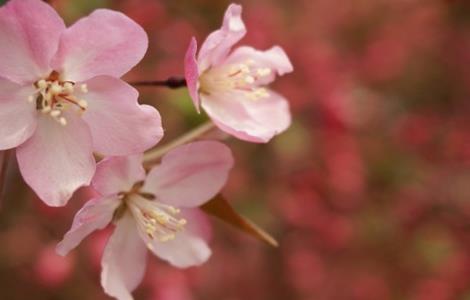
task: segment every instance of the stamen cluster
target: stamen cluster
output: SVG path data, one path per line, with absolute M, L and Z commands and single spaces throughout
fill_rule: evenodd
M 67 124 L 67 120 L 63 115 L 63 111 L 73 107 L 78 108 L 78 113 L 84 113 L 88 106 L 87 100 L 79 99 L 73 95 L 75 90 L 75 82 L 69 81 L 61 81 L 59 78 L 59 73 L 53 71 L 48 78 L 36 81 L 33 85 L 36 90 L 34 94 L 28 97 L 28 102 L 36 104 L 36 109 L 44 114 L 48 115 L 64 126 Z M 86 84 L 80 84 L 80 90 L 83 94 L 88 92 L 88 88 Z
M 119 193 L 120 198 L 123 202 L 123 205 L 128 208 L 135 218 L 139 230 L 151 240 L 147 244 L 148 249 L 153 249 L 151 242 L 153 240 L 157 240 L 160 242 L 165 242 L 175 239 L 177 233 L 183 230 L 184 226 L 187 222 L 184 218 L 177 218 L 177 216 L 181 211 L 179 209 L 167 204 L 160 203 L 153 194 L 140 191 L 144 183 L 142 182 L 137 182 L 130 191 Z
M 139 229 L 143 231 L 150 240 L 157 240 L 161 242 L 169 241 L 175 239 L 177 233 L 183 230 L 184 226 L 187 222 L 184 218 L 178 218 L 177 215 L 181 212 L 177 208 L 154 201 L 149 200 L 138 197 L 134 197 L 128 204 L 130 209 L 138 223 Z M 151 242 L 148 242 L 146 247 L 153 248 Z
M 245 62 L 236 64 L 224 65 L 211 68 L 204 72 L 199 79 L 201 93 L 210 94 L 214 92 L 226 92 L 236 90 L 245 92 L 248 97 L 253 100 L 257 100 L 261 98 L 267 98 L 269 95 L 266 89 L 260 86 L 260 80 L 272 75 L 272 69 L 265 67 L 258 67 L 254 60 L 250 59 Z

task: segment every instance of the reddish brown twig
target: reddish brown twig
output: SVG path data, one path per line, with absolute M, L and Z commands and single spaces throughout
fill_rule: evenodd
M 170 77 L 169 79 L 163 80 L 145 81 L 141 81 L 129 82 L 130 85 L 135 86 L 146 86 L 165 87 L 173 89 L 181 88 L 182 87 L 186 87 L 187 85 L 185 78 L 181 77 Z
M 2 205 L 3 200 L 6 181 L 6 173 L 7 173 L 10 156 L 10 152 L 11 151 L 7 150 L 6 151 L 0 152 L 0 208 Z

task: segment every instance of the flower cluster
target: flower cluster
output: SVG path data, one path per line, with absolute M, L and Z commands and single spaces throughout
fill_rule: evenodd
M 230 149 L 218 141 L 191 141 L 199 136 L 156 150 L 150 149 L 162 139 L 164 133 L 160 116 L 156 108 L 138 103 L 139 92 L 120 78 L 142 59 L 148 47 L 148 36 L 140 26 L 122 13 L 104 9 L 97 10 L 68 28 L 52 7 L 39 0 L 12 0 L 0 8 L 0 137 L 0 150 L 15 149 L 19 168 L 25 181 L 48 206 L 64 206 L 79 187 L 90 186 L 98 193 L 76 215 L 71 228 L 57 248 L 58 253 L 65 255 L 91 233 L 113 223 L 115 228 L 103 254 L 101 282 L 106 293 L 118 299 L 132 299 L 131 293 L 141 281 L 145 271 L 147 250 L 177 267 L 183 268 L 203 263 L 212 255 L 201 229 L 205 217 L 199 207 L 216 196 L 226 183 L 233 161 Z M 192 38 L 185 59 L 185 81 L 197 112 L 203 109 L 216 127 L 232 136 L 250 142 L 265 143 L 289 127 L 291 120 L 288 103 L 284 97 L 266 87 L 276 76 L 291 72 L 293 68 L 287 56 L 278 45 L 264 52 L 245 46 L 230 50 L 247 32 L 241 17 L 242 7 L 234 4 L 227 8 L 222 27 L 208 36 L 197 55 L 197 42 Z

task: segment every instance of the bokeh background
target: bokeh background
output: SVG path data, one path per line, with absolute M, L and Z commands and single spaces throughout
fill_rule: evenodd
M 295 72 L 278 80 L 274 86 L 290 100 L 294 121 L 290 129 L 266 145 L 256 145 L 234 140 L 226 141 L 233 148 L 237 163 L 224 194 L 238 210 L 271 232 L 280 242 L 280 248 L 272 248 L 213 219 L 212 245 L 214 254 L 208 263 L 201 267 L 180 271 L 152 257 L 144 281 L 135 294 L 137 300 L 231 300 L 246 299 L 269 300 L 470 300 L 470 3 L 464 0 L 241 0 L 249 33 L 242 43 L 265 49 L 277 43 L 286 49 L 295 67 Z M 111 228 L 93 235 L 67 258 L 55 256 L 54 247 L 71 224 L 72 216 L 89 196 L 89 191 L 81 190 L 65 209 L 46 208 L 22 181 L 13 161 L 9 167 L 6 188 L 0 211 L 0 300 L 109 299 L 99 286 L 100 257 Z M 219 27 L 228 1 L 222 0 L 107 0 L 56 0 L 52 3 L 69 24 L 100 6 L 123 11 L 143 26 L 150 35 L 150 49 L 144 61 L 125 78 L 130 79 L 159 79 L 182 74 L 184 54 L 191 36 L 195 35 L 200 43 L 209 32 Z M 168 141 L 205 120 L 205 116 L 196 114 L 185 89 L 175 91 L 141 87 L 142 101 L 155 105 L 162 113 Z

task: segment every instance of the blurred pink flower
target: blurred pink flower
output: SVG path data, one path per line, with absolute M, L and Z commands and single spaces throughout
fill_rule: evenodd
M 450 283 L 437 279 L 425 279 L 418 283 L 416 287 L 415 286 L 415 291 L 411 297 L 411 299 L 422 300 L 446 300 L 455 299 Z
M 89 184 L 95 170 L 93 151 L 106 155 L 128 155 L 142 152 L 157 143 L 163 135 L 159 113 L 153 107 L 137 104 L 138 92 L 119 78 L 139 62 L 147 50 L 148 42 L 147 35 L 139 25 L 121 13 L 108 10 L 98 10 L 67 28 L 58 14 L 48 5 L 38 0 L 12 0 L 0 9 L 0 44 L 5 45 L 0 50 L 0 150 L 15 148 L 20 170 L 25 180 L 45 203 L 51 206 L 63 206 L 78 187 Z
M 92 185 L 102 195 L 89 201 L 76 215 L 72 227 L 57 248 L 58 253 L 65 255 L 94 230 L 103 228 L 114 220 L 116 227 L 105 248 L 102 260 L 102 284 L 106 293 L 119 299 L 133 299 L 129 292 L 134 290 L 141 281 L 145 272 L 146 260 L 146 248 L 176 267 L 184 268 L 204 263 L 212 253 L 204 239 L 205 223 L 197 207 L 214 197 L 224 185 L 234 162 L 229 148 L 219 142 L 203 141 L 181 146 L 171 151 L 162 158 L 161 164 L 151 169 L 147 176 L 141 162 L 141 155 L 126 157 L 111 157 L 99 163 Z
M 56 288 L 63 284 L 72 275 L 73 271 L 75 262 L 75 256 L 71 255 L 71 256 L 65 258 L 60 256 L 55 253 L 53 246 L 46 246 L 40 251 L 35 267 L 35 273 L 39 281 L 44 285 L 52 288 Z
M 293 66 L 282 48 L 275 46 L 266 51 L 259 51 L 251 47 L 244 46 L 236 49 L 229 55 L 231 49 L 246 33 L 245 25 L 241 19 L 242 8 L 238 5 L 232 4 L 227 9 L 222 27 L 209 35 L 203 44 L 196 59 L 197 45 L 195 38 L 192 39 L 185 57 L 185 75 L 191 97 L 198 112 L 201 106 L 220 129 L 242 140 L 261 143 L 268 142 L 271 138 L 287 129 L 291 122 L 288 102 L 284 97 L 264 87 L 275 80 L 276 74 L 282 75 L 293 71 Z

